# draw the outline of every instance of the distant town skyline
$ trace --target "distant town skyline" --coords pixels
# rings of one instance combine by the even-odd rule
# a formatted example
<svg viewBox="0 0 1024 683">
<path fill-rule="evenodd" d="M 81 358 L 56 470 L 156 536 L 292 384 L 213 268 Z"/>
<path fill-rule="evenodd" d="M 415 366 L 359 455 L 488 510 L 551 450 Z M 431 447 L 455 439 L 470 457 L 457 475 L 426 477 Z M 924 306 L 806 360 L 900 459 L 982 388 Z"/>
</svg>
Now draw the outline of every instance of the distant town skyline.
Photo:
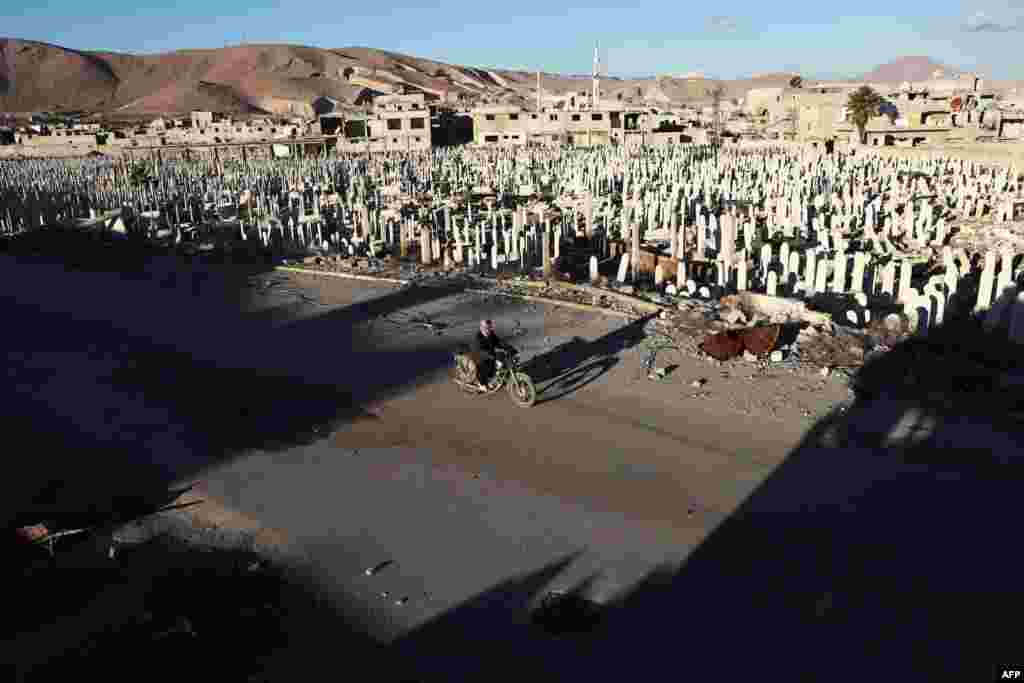
<svg viewBox="0 0 1024 683">
<path fill-rule="evenodd" d="M 514 16 L 505 5 L 452 0 L 440 8 L 413 0 L 384 0 L 359 6 L 320 0 L 285 5 L 266 0 L 225 0 L 214 5 L 196 0 L 148 6 L 117 0 L 88 3 L 54 0 L 45 4 L 8 0 L 0 11 L 1 36 L 41 41 L 75 49 L 151 54 L 189 48 L 213 48 L 246 43 L 285 43 L 327 48 L 367 46 L 463 65 L 580 74 L 590 72 L 594 43 L 598 43 L 609 75 L 624 78 L 702 72 L 713 78 L 744 78 L 759 72 L 797 72 L 809 78 L 853 78 L 888 60 L 907 55 L 924 55 L 955 68 L 979 71 L 993 79 L 1024 79 L 1024 65 L 1013 56 L 1024 30 L 1024 2 L 1013 0 L 972 5 L 946 0 L 904 3 L 898 7 L 875 0 L 866 0 L 857 6 L 858 16 L 842 16 L 840 7 L 799 0 L 779 7 L 743 0 L 726 7 L 696 11 L 682 3 L 642 0 L 629 8 L 565 8 L 533 0 L 518 2 Z"/>
</svg>

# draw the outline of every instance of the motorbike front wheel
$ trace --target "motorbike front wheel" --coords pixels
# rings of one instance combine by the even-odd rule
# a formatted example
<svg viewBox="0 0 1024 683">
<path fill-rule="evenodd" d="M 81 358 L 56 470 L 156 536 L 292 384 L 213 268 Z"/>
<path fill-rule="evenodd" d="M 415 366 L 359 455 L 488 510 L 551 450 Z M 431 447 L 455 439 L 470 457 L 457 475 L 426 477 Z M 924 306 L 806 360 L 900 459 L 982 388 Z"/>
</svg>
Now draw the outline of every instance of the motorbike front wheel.
<svg viewBox="0 0 1024 683">
<path fill-rule="evenodd" d="M 516 373 L 515 377 L 509 381 L 508 388 L 510 396 L 517 405 L 524 408 L 531 407 L 536 401 L 536 390 L 531 378 L 524 373 Z"/>
</svg>

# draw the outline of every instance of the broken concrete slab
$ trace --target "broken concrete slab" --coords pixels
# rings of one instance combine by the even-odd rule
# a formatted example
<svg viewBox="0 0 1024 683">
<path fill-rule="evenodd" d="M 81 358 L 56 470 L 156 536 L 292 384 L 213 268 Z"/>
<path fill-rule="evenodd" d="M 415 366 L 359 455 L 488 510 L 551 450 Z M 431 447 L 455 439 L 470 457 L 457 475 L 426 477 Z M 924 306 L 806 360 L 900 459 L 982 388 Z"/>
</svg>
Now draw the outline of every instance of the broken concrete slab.
<svg viewBox="0 0 1024 683">
<path fill-rule="evenodd" d="M 776 322 L 791 321 L 799 321 L 814 324 L 826 324 L 830 323 L 830 315 L 810 310 L 806 302 L 782 297 L 776 297 L 750 292 L 743 292 L 737 295 L 739 305 L 748 318 L 759 315 Z"/>
</svg>

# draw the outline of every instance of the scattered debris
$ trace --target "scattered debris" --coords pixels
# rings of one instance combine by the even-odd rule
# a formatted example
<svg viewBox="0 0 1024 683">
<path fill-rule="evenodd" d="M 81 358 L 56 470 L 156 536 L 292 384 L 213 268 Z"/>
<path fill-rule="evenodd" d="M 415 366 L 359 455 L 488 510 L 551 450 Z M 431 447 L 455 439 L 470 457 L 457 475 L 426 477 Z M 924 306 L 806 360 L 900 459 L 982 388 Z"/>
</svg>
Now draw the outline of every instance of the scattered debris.
<svg viewBox="0 0 1024 683">
<path fill-rule="evenodd" d="M 719 314 L 719 318 L 723 321 L 732 325 L 742 324 L 747 322 L 747 318 L 743 311 L 738 308 L 730 308 L 732 309 L 727 309 Z"/>
<path fill-rule="evenodd" d="M 601 605 L 575 592 L 559 591 L 555 590 L 545 595 L 540 604 L 532 613 L 532 622 L 549 635 L 556 637 L 592 631 L 600 622 L 602 614 Z"/>
<path fill-rule="evenodd" d="M 364 576 L 374 576 L 388 567 L 394 564 L 394 560 L 387 560 L 368 568 L 364 572 Z"/>
<path fill-rule="evenodd" d="M 449 329 L 450 325 L 446 323 L 431 320 L 428 315 L 421 313 L 407 313 L 404 319 L 396 319 L 394 314 L 382 316 L 383 320 L 397 326 L 401 326 L 405 325 L 424 328 L 438 335 L 442 334 L 445 330 Z"/>
</svg>

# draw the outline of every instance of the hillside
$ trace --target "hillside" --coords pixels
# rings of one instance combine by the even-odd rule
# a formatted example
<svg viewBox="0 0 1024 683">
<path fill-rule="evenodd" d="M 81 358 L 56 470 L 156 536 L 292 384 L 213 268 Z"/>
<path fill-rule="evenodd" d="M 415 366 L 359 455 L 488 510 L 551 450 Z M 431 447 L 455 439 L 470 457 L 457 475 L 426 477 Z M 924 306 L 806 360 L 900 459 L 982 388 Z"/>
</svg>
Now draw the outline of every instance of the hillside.
<svg viewBox="0 0 1024 683">
<path fill-rule="evenodd" d="M 8 58 L 9 45 L 9 41 L 0 41 L 0 97 L 7 95 L 13 85 L 12 76 L 13 70 L 10 66 L 13 62 L 13 57 Z"/>
<path fill-rule="evenodd" d="M 536 73 L 456 65 L 365 47 L 325 49 L 291 45 L 247 45 L 215 49 L 182 50 L 158 55 L 134 55 L 106 52 L 85 52 L 43 43 L 13 39 L 0 39 L 0 111 L 21 113 L 50 110 L 85 110 L 120 117 L 184 114 L 194 108 L 239 113 L 311 114 L 311 102 L 324 95 L 338 101 L 342 108 L 352 107 L 365 88 L 386 92 L 421 92 L 466 103 L 513 103 L 531 106 L 536 95 Z M 749 88 L 785 84 L 788 74 L 771 74 L 741 81 L 672 78 L 602 79 L 602 96 L 640 103 L 659 104 L 708 101 L 707 90 L 721 84 L 729 98 L 742 96 Z M 588 76 L 541 73 L 544 94 L 564 94 L 571 91 L 590 91 Z"/>
<path fill-rule="evenodd" d="M 932 78 L 935 71 L 942 70 L 947 78 L 959 72 L 958 69 L 941 64 L 928 57 L 922 56 L 906 56 L 878 66 L 859 79 L 870 82 L 890 83 L 915 82 L 928 80 Z"/>
<path fill-rule="evenodd" d="M 245 45 L 214 49 L 190 49 L 155 55 L 79 51 L 45 43 L 0 38 L 0 111 L 19 113 L 52 110 L 84 110 L 116 117 L 137 117 L 186 113 L 194 108 L 242 114 L 266 113 L 312 115 L 311 102 L 323 96 L 337 101 L 342 109 L 352 108 L 366 88 L 380 92 L 421 92 L 464 104 L 505 103 L 532 106 L 536 93 L 537 73 L 450 64 L 367 47 L 328 49 L 291 45 Z M 694 77 L 602 78 L 602 97 L 640 104 L 659 105 L 711 102 L 708 91 L 721 86 L 727 99 L 742 97 L 749 89 L 786 85 L 793 73 L 763 73 L 741 80 L 716 80 L 694 73 Z M 863 76 L 863 80 L 886 83 L 927 80 L 937 68 L 951 74 L 957 71 L 926 57 L 910 56 L 882 64 Z M 541 73 L 541 84 L 545 94 L 563 94 L 573 91 L 590 91 L 588 75 Z"/>
</svg>

